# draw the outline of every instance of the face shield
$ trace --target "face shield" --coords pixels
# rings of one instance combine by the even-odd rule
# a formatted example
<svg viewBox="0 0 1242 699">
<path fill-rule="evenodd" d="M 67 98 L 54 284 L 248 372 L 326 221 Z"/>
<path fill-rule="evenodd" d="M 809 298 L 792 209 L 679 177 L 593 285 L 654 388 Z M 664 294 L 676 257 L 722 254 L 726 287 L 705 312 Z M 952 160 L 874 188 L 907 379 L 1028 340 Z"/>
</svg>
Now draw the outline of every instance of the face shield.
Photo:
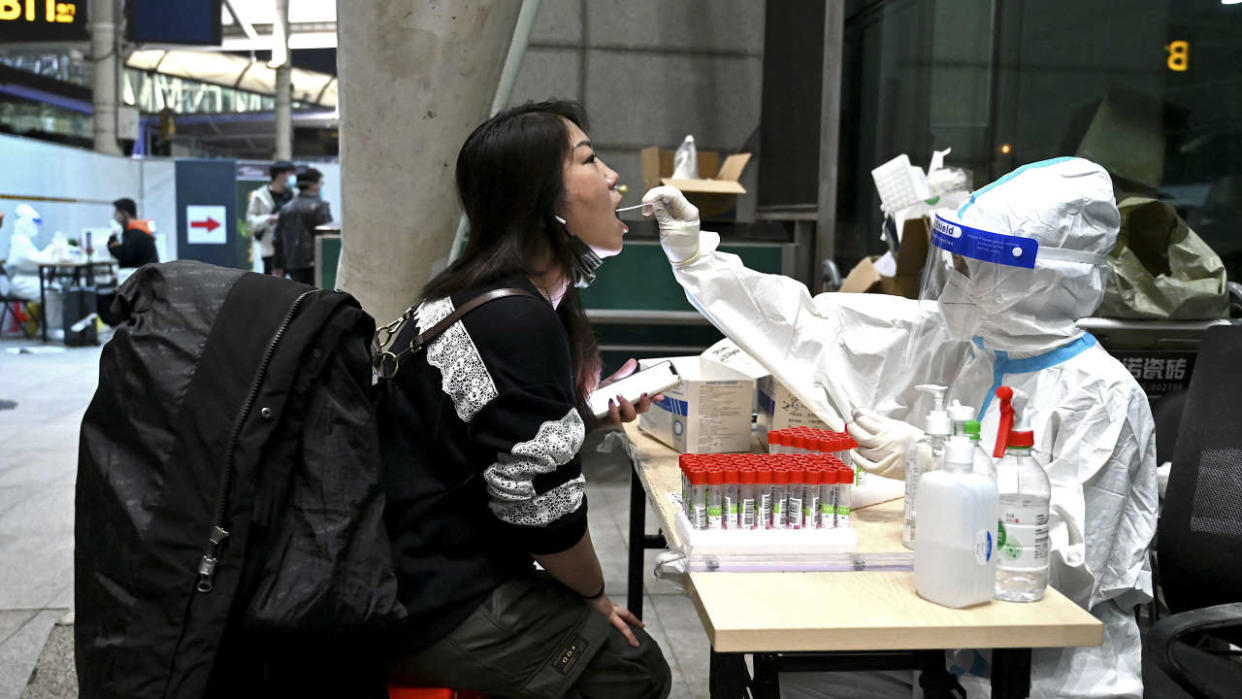
<svg viewBox="0 0 1242 699">
<path fill-rule="evenodd" d="M 1106 254 L 1041 245 L 1036 236 L 1018 235 L 967 225 L 949 210 L 935 213 L 932 237 L 920 292 L 920 303 L 933 311 L 920 315 L 928 322 L 941 322 L 953 340 L 982 340 L 989 349 L 1036 350 L 1072 333 L 1075 320 L 1089 313 L 1100 300 L 1107 271 Z"/>
</svg>

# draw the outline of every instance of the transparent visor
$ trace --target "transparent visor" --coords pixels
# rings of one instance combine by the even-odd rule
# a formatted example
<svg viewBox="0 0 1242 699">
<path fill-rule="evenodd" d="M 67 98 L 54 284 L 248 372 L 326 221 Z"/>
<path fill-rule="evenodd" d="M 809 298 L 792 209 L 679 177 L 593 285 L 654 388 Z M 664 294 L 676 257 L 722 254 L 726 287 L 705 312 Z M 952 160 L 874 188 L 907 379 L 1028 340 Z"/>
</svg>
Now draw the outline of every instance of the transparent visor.
<svg viewBox="0 0 1242 699">
<path fill-rule="evenodd" d="M 921 317 L 923 322 L 947 327 L 951 337 L 967 340 L 980 335 L 983 324 L 1001 325 L 997 320 L 1008 314 L 1021 313 L 1018 306 L 1030 305 L 1030 296 L 1041 294 L 1052 295 L 1065 278 L 1065 264 L 1081 269 L 1081 265 L 1105 265 L 1106 255 L 1042 246 L 1034 238 L 1000 233 L 969 226 L 957 221 L 948 210 L 936 213 L 920 291 Z M 932 328 L 920 328 L 919 333 L 931 332 Z"/>
</svg>

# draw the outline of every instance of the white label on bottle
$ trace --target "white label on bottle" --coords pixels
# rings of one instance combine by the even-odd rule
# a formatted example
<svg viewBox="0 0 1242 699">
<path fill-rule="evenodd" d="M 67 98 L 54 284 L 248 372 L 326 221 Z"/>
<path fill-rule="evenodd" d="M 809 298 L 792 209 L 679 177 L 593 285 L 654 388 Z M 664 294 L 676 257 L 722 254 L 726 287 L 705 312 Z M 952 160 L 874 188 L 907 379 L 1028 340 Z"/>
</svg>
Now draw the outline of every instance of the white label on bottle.
<svg viewBox="0 0 1242 699">
<path fill-rule="evenodd" d="M 815 528 L 818 520 L 818 515 L 820 508 L 820 503 L 818 495 L 813 495 L 806 499 L 804 519 L 807 528 Z"/>
<path fill-rule="evenodd" d="M 975 538 L 975 546 L 974 550 L 976 563 L 980 565 L 986 565 L 991 560 L 994 549 L 994 544 L 992 532 L 986 529 L 978 531 Z"/>
<path fill-rule="evenodd" d="M 693 516 L 694 514 L 693 524 L 696 529 L 706 529 L 707 525 L 706 510 L 706 506 L 703 504 L 695 504 L 693 507 Z"/>
<path fill-rule="evenodd" d="M 997 537 L 998 564 L 1004 569 L 1042 569 L 1048 566 L 1049 546 L 1048 515 L 1046 506 L 1027 506 L 1002 504 Z"/>
<path fill-rule="evenodd" d="M 800 529 L 802 526 L 802 498 L 800 497 L 791 495 L 788 500 L 788 507 L 789 527 L 793 529 Z"/>
<path fill-rule="evenodd" d="M 762 493 L 759 499 L 759 514 L 760 526 L 764 528 L 769 528 L 771 523 L 771 493 Z"/>
</svg>

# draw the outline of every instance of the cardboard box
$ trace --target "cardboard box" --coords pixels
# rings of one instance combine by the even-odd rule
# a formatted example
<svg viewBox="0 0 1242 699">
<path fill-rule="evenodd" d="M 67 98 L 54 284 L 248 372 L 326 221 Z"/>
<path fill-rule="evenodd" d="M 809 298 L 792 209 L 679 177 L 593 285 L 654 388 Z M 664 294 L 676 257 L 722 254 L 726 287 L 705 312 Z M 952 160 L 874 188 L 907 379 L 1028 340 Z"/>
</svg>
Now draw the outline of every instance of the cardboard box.
<svg viewBox="0 0 1242 699">
<path fill-rule="evenodd" d="M 842 284 L 841 291 L 856 293 L 883 293 L 916 299 L 920 296 L 922 268 L 925 264 L 930 245 L 931 227 L 930 222 L 925 216 L 905 221 L 895 267 L 896 274 L 892 276 L 883 275 L 877 265 L 878 257 L 865 258 L 852 269 Z"/>
<path fill-rule="evenodd" d="M 751 156 L 748 152 L 729 155 L 721 166 L 719 154 L 713 151 L 697 151 L 697 162 L 700 179 L 672 179 L 675 151 L 662 149 L 652 146 L 641 150 L 642 177 L 645 188 L 649 189 L 663 184 L 675 187 L 684 193 L 689 201 L 699 209 L 701 220 L 735 218 L 737 196 L 746 192 L 739 180 Z"/>
<path fill-rule="evenodd" d="M 638 427 L 658 440 L 683 453 L 747 452 L 751 447 L 751 409 L 755 387 L 754 379 L 718 363 L 706 361 L 698 356 L 646 359 L 640 361 L 640 367 L 645 368 L 662 361 L 672 361 L 682 380 L 680 384 L 664 393 L 664 399 L 640 416 Z"/>
<path fill-rule="evenodd" d="M 726 338 L 712 346 L 701 355 L 705 362 L 715 363 L 744 374 L 756 381 L 756 427 L 765 436 L 768 430 L 799 426 L 827 429 L 827 425 L 778 381 L 756 360 L 736 345 L 733 341 Z"/>
</svg>

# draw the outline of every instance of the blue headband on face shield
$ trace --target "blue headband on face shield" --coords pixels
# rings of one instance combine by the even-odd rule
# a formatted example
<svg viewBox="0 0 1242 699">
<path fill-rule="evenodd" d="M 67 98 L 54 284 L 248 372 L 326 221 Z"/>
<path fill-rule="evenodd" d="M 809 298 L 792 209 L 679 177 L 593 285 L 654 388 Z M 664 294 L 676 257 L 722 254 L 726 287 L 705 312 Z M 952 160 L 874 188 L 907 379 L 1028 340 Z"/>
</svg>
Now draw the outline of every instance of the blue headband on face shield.
<svg viewBox="0 0 1242 699">
<path fill-rule="evenodd" d="M 932 244 L 953 254 L 973 259 L 1021 268 L 1033 269 L 1040 249 L 1038 242 L 1034 239 L 991 232 L 947 220 L 937 214 L 932 237 Z"/>
<path fill-rule="evenodd" d="M 1104 265 L 1107 261 L 1107 254 L 1053 247 L 1042 246 L 1033 238 L 997 233 L 964 225 L 947 219 L 937 213 L 932 236 L 932 245 L 956 255 L 1017 268 L 1033 269 L 1037 259 L 1079 263 L 1091 265 Z"/>
</svg>

